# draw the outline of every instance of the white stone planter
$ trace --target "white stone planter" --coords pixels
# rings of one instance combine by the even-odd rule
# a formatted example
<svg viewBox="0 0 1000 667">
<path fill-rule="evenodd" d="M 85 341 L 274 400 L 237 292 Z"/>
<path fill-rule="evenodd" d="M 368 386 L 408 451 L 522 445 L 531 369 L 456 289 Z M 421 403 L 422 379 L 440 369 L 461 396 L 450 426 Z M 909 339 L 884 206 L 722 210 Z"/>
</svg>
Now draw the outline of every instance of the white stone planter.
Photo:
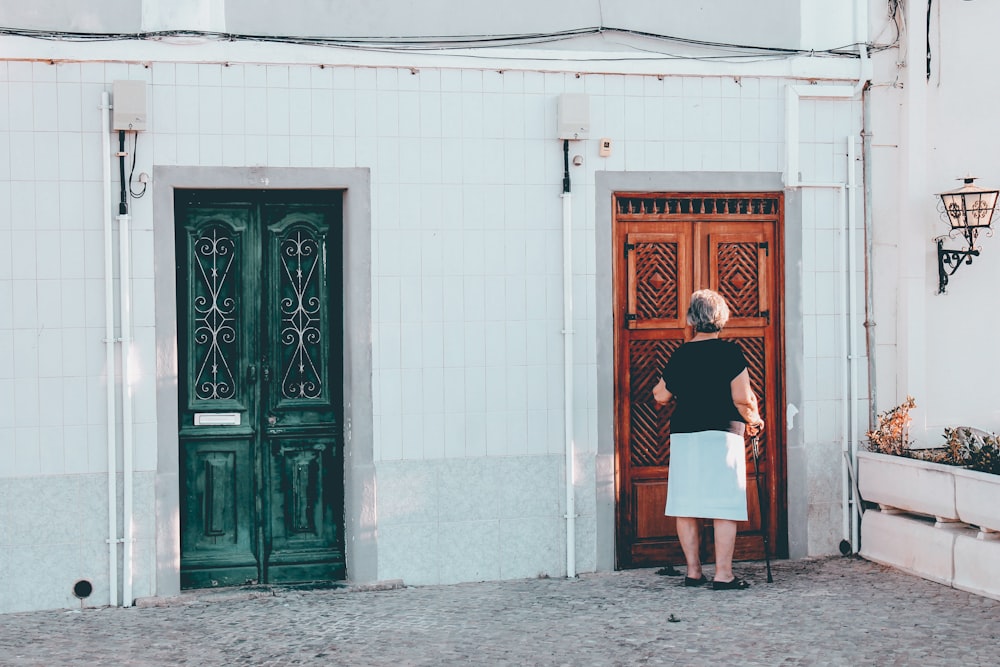
<svg viewBox="0 0 1000 667">
<path fill-rule="evenodd" d="M 861 526 L 861 557 L 895 567 L 930 580 L 1000 601 L 1000 476 L 949 466 L 867 452 L 858 452 L 858 479 L 860 496 L 866 501 L 878 503 L 881 509 L 865 511 Z"/>
<path fill-rule="evenodd" d="M 884 509 L 896 509 L 911 513 L 934 517 L 940 521 L 958 521 L 958 515 L 955 505 L 955 467 L 902 457 L 858 451 L 858 481 L 861 498 L 867 501 L 877 503 Z"/>
<path fill-rule="evenodd" d="M 1000 532 L 1000 475 L 996 475 L 964 469 L 956 469 L 953 473 L 955 484 L 955 503 L 958 516 L 961 521 L 980 527 L 986 531 Z"/>
</svg>

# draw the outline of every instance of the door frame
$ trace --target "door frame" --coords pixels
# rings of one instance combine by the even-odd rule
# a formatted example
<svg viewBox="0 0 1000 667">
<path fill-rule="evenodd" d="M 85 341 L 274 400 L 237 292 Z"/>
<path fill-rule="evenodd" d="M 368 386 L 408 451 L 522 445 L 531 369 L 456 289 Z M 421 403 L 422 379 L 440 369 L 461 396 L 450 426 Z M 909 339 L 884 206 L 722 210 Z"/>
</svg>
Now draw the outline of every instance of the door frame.
<svg viewBox="0 0 1000 667">
<path fill-rule="evenodd" d="M 784 291 L 784 369 L 778 380 L 784 389 L 784 401 L 787 406 L 801 406 L 804 387 L 802 289 L 802 206 L 799 191 L 785 189 L 780 172 L 597 172 L 595 176 L 596 214 L 596 295 L 597 383 L 598 387 L 596 487 L 598 491 L 596 515 L 597 566 L 599 570 L 616 570 L 616 503 L 617 481 L 615 475 L 615 371 L 614 276 L 613 272 L 614 240 L 612 197 L 615 192 L 784 192 L 785 223 L 779 231 L 784 249 L 783 287 Z M 803 430 L 799 427 L 785 429 L 785 407 L 779 404 L 779 420 L 784 433 L 788 553 L 791 559 L 807 556 L 807 471 Z"/>
<path fill-rule="evenodd" d="M 377 542 L 369 524 L 375 489 L 371 332 L 371 179 L 368 168 L 335 169 L 309 168 L 153 166 L 152 237 L 154 252 L 155 340 L 136 342 L 156 347 L 156 467 L 155 494 L 156 517 L 154 590 L 158 597 L 180 594 L 180 528 L 178 408 L 178 377 L 174 192 L 178 189 L 343 190 L 343 343 L 345 556 L 349 581 L 361 583 L 377 581 Z"/>
</svg>

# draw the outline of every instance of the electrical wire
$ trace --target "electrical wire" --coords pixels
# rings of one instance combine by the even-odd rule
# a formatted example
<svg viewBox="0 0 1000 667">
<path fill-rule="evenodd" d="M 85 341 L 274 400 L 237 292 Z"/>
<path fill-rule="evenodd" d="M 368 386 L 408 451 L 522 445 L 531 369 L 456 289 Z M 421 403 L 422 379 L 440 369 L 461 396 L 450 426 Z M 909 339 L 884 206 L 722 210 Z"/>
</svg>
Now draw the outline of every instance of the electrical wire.
<svg viewBox="0 0 1000 667">
<path fill-rule="evenodd" d="M 38 30 L 0 27 L 0 35 L 16 36 L 42 40 L 84 42 L 131 41 L 168 41 L 187 38 L 232 42 L 247 41 L 333 47 L 372 51 L 427 51 L 470 50 L 552 43 L 586 36 L 616 34 L 627 35 L 674 44 L 726 51 L 723 55 L 690 55 L 646 50 L 648 54 L 671 59 L 714 60 L 757 60 L 803 56 L 860 58 L 858 43 L 829 49 L 815 50 L 749 45 L 691 39 L 637 30 L 599 26 L 544 33 L 502 34 L 498 35 L 338 37 L 261 35 L 181 30 L 128 33 L 99 33 Z M 587 58 L 598 61 L 632 60 L 637 58 L 619 57 Z M 542 58 L 542 60 L 562 60 L 558 58 Z M 889 47 L 880 45 L 876 50 Z"/>
<path fill-rule="evenodd" d="M 147 187 L 147 183 L 143 182 L 141 192 L 136 193 L 133 188 L 133 178 L 136 162 L 137 154 L 138 132 L 133 132 L 133 140 L 132 163 L 128 181 L 128 190 L 130 195 L 135 199 L 139 199 L 143 197 L 146 192 Z"/>
</svg>

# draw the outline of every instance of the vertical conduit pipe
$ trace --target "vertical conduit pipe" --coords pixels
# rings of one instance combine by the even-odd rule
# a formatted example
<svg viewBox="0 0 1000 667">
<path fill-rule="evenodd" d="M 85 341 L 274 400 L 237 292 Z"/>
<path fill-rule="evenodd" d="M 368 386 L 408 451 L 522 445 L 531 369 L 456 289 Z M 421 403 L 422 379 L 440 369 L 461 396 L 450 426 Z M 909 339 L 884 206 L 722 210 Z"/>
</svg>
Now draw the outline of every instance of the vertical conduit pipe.
<svg viewBox="0 0 1000 667">
<path fill-rule="evenodd" d="M 119 226 L 119 274 L 120 278 L 119 295 L 121 338 L 120 352 L 122 380 L 123 472 L 123 607 L 132 607 L 133 597 L 132 563 L 133 557 L 133 436 L 132 389 L 129 357 L 131 349 L 131 287 L 130 264 L 130 219 L 127 206 L 127 192 L 125 178 L 125 131 L 119 131 L 120 197 L 118 220 Z"/>
<path fill-rule="evenodd" d="M 838 311 L 847 322 L 838 339 L 838 358 L 841 362 L 841 398 L 842 404 L 841 415 L 841 448 L 842 452 L 841 473 L 842 499 L 843 504 L 842 519 L 842 541 L 850 542 L 850 505 L 851 501 L 850 486 L 850 413 L 849 406 L 853 399 L 851 393 L 848 338 L 850 334 L 851 316 L 848 310 L 847 278 L 848 256 L 851 252 L 848 242 L 848 228 L 852 222 L 848 206 L 849 194 L 846 185 L 839 190 L 841 202 L 837 225 L 839 235 L 838 244 L 841 250 L 837 259 L 837 274 L 840 279 Z M 846 141 L 850 144 L 850 136 Z M 847 169 L 851 168 L 849 163 Z"/>
<path fill-rule="evenodd" d="M 876 346 L 874 312 L 874 291 L 872 261 L 873 251 L 872 177 L 871 160 L 871 123 L 870 86 L 866 85 L 862 97 L 863 118 L 862 141 L 862 156 L 864 199 L 864 222 L 865 260 L 864 264 L 865 278 L 865 317 L 868 395 L 868 429 L 874 429 L 877 415 L 877 387 L 875 358 Z"/>
<path fill-rule="evenodd" d="M 108 92 L 102 92 L 101 108 L 102 136 L 102 181 L 104 193 L 104 256 L 105 320 L 106 412 L 107 426 L 108 508 L 109 605 L 118 606 L 117 543 L 117 479 L 115 369 L 115 359 L 113 265 L 113 238 L 111 180 L 110 96 Z"/>
<path fill-rule="evenodd" d="M 858 305 L 857 292 L 856 230 L 857 224 L 856 208 L 857 204 L 857 184 L 855 172 L 856 150 L 854 136 L 847 136 L 847 157 L 848 237 L 847 241 L 848 251 L 848 353 L 850 375 L 851 399 L 849 407 L 850 441 L 850 457 L 851 475 L 853 479 L 857 479 L 858 423 L 858 412 L 857 405 L 859 396 L 858 375 L 857 314 Z M 851 545 L 854 552 L 858 551 L 860 534 L 859 516 L 860 501 L 852 491 L 851 496 Z"/>
<path fill-rule="evenodd" d="M 572 261 L 572 199 L 570 189 L 568 161 L 568 141 L 564 141 L 564 155 L 565 165 L 564 188 L 562 196 L 563 244 L 563 307 L 564 363 L 564 391 L 566 515 L 567 524 L 566 535 L 566 562 L 567 578 L 576 577 L 575 556 L 575 510 L 573 408 L 573 342 Z"/>
<path fill-rule="evenodd" d="M 852 478 L 851 537 L 852 553 L 858 553 L 860 546 L 860 536 L 861 500 L 857 491 L 857 459 L 859 428 L 858 408 L 857 404 L 860 397 L 858 383 L 858 351 L 857 338 L 858 314 L 857 291 L 857 239 L 856 235 L 857 223 L 857 185 L 855 173 L 855 142 L 853 137 L 848 138 L 848 160 L 849 270 L 850 310 L 849 334 L 851 381 L 852 392 L 850 409 L 851 419 L 851 443 L 849 465 Z M 860 58 L 859 77 L 855 89 L 855 97 L 861 100 L 862 112 L 862 151 L 861 155 L 863 179 L 863 222 L 867 231 L 869 212 L 866 180 L 870 175 L 867 133 L 870 121 L 867 97 L 872 75 L 867 43 L 869 38 L 868 3 L 863 0 L 854 0 L 854 31 Z M 866 345 L 866 362 L 871 373 L 869 377 L 869 389 L 872 385 L 874 372 L 871 354 L 873 350 Z M 864 249 L 864 262 L 867 291 L 868 287 L 867 277 L 870 264 L 870 247 L 866 245 Z M 868 303 L 867 296 L 864 325 L 868 331 Z M 874 395 L 868 394 L 869 406 L 874 406 Z"/>
<path fill-rule="evenodd" d="M 574 487 L 573 382 L 573 339 L 572 264 L 572 203 L 569 171 L 568 140 L 564 140 L 564 172 L 562 200 L 563 254 L 563 327 L 562 331 L 564 338 L 564 404 L 566 520 L 566 577 L 571 578 L 576 577 L 575 554 L 575 491 Z"/>
<path fill-rule="evenodd" d="M 118 215 L 119 229 L 120 288 L 120 303 L 122 390 L 123 456 L 123 524 L 124 531 L 123 554 L 123 607 L 131 607 L 133 600 L 132 592 L 133 586 L 132 569 L 133 553 L 133 442 L 132 385 L 130 378 L 129 358 L 131 347 L 130 220 L 130 215 Z"/>
</svg>

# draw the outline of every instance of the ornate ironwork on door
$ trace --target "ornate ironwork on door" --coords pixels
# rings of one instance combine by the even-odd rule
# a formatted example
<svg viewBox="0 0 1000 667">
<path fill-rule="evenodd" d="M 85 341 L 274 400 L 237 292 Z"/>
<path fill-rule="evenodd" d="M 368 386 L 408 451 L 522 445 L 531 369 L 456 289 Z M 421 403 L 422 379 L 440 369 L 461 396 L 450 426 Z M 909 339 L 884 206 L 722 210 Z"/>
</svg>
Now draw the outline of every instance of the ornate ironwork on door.
<svg viewBox="0 0 1000 667">
<path fill-rule="evenodd" d="M 290 399 L 316 399 L 322 395 L 324 376 L 316 361 L 324 358 L 319 346 L 323 343 L 322 322 L 321 271 L 317 269 L 324 264 L 323 247 L 313 231 L 304 227 L 295 227 L 287 232 L 280 241 L 279 250 L 281 265 L 279 284 L 281 327 L 279 338 L 282 357 L 279 361 L 283 370 L 280 390 L 283 397 Z"/>
<path fill-rule="evenodd" d="M 239 363 L 239 301 L 242 288 L 240 275 L 239 238 L 230 228 L 220 223 L 206 226 L 195 240 L 192 247 L 194 268 L 190 320 L 193 324 L 192 340 L 196 369 L 194 384 L 194 399 L 201 401 L 235 398 L 237 387 L 234 365 Z"/>
</svg>

